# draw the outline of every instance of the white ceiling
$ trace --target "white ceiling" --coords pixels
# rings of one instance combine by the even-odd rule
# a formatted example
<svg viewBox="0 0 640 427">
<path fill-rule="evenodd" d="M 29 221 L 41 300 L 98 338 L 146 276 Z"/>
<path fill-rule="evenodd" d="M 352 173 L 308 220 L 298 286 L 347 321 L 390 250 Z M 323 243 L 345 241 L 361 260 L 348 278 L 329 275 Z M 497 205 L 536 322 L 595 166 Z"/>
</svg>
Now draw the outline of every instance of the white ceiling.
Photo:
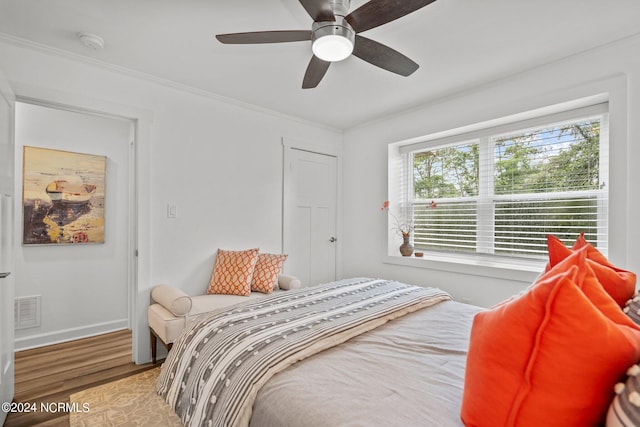
<svg viewBox="0 0 640 427">
<path fill-rule="evenodd" d="M 394 48 L 420 64 L 420 68 L 410 77 L 401 77 L 373 66 L 355 57 L 333 64 L 317 89 L 301 90 L 302 79 L 311 56 L 310 42 L 262 45 L 221 45 L 213 35 L 221 33 L 272 30 L 310 30 L 312 21 L 297 0 L 1 0 L 0 5 L 0 38 L 42 44 L 221 96 L 340 129 L 344 129 L 494 80 L 640 32 L 640 0 L 440 0 L 407 16 L 362 34 Z M 100 35 L 105 41 L 105 49 L 94 51 L 82 45 L 75 35 L 83 31 Z M 366 0 L 352 0 L 351 11 L 363 4 Z"/>
</svg>

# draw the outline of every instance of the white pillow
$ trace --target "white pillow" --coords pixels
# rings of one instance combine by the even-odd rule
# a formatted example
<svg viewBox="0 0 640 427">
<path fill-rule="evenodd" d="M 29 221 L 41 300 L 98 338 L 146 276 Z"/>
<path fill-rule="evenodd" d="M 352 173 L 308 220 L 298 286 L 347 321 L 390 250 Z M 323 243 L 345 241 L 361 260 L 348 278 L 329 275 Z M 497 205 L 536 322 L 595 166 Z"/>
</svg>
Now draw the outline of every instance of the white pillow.
<svg viewBox="0 0 640 427">
<path fill-rule="evenodd" d="M 151 293 L 152 299 L 163 306 L 175 316 L 186 316 L 190 311 L 192 307 L 192 301 L 190 297 L 180 289 L 166 285 L 159 285 L 154 287 Z"/>
<path fill-rule="evenodd" d="M 287 290 L 301 288 L 302 286 L 300 280 L 293 276 L 281 275 L 278 278 L 278 285 L 280 289 Z"/>
</svg>

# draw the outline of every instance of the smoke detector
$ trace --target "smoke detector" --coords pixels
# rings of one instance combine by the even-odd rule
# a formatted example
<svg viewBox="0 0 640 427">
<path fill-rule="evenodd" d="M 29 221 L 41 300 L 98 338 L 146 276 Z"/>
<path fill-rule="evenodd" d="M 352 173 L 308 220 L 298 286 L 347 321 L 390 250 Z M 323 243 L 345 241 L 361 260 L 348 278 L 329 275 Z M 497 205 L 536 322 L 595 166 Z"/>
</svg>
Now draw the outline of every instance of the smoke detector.
<svg viewBox="0 0 640 427">
<path fill-rule="evenodd" d="M 100 36 L 89 33 L 81 32 L 77 34 L 77 36 L 84 46 L 93 50 L 101 50 L 104 46 L 104 40 Z"/>
</svg>

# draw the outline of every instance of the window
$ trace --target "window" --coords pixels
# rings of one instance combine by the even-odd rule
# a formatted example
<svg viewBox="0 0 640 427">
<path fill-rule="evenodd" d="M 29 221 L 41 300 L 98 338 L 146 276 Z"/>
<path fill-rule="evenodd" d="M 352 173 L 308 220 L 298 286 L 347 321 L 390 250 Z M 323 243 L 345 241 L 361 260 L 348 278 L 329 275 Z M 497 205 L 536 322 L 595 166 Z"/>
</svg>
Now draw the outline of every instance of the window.
<svg viewBox="0 0 640 427">
<path fill-rule="evenodd" d="M 570 245 L 580 232 L 585 232 L 585 238 L 606 254 L 608 237 L 607 217 L 608 209 L 608 124 L 607 103 L 445 138 L 402 146 L 400 150 L 403 165 L 399 170 L 406 189 L 398 200 L 406 209 L 406 218 L 413 223 L 413 243 L 416 250 L 538 259 L 546 257 L 546 236 L 553 233 Z"/>
</svg>

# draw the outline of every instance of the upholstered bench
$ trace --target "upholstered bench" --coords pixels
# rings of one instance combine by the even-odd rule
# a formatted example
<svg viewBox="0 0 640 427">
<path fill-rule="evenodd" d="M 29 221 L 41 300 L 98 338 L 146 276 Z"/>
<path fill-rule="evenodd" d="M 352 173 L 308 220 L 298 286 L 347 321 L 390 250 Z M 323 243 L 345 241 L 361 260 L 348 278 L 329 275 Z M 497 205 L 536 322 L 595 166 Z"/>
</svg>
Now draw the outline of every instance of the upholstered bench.
<svg viewBox="0 0 640 427">
<path fill-rule="evenodd" d="M 150 330 L 152 357 L 153 363 L 156 364 L 158 338 L 169 351 L 173 343 L 192 319 L 199 315 L 242 302 L 264 297 L 270 294 L 258 292 L 253 292 L 248 296 L 217 294 L 212 294 L 193 296 L 188 295 L 180 289 L 166 285 L 158 285 L 152 289 L 151 296 L 152 302 L 148 309 L 148 321 Z M 301 287 L 300 281 L 292 276 L 279 275 L 278 280 L 278 287 L 272 292 L 280 292 Z"/>
</svg>

